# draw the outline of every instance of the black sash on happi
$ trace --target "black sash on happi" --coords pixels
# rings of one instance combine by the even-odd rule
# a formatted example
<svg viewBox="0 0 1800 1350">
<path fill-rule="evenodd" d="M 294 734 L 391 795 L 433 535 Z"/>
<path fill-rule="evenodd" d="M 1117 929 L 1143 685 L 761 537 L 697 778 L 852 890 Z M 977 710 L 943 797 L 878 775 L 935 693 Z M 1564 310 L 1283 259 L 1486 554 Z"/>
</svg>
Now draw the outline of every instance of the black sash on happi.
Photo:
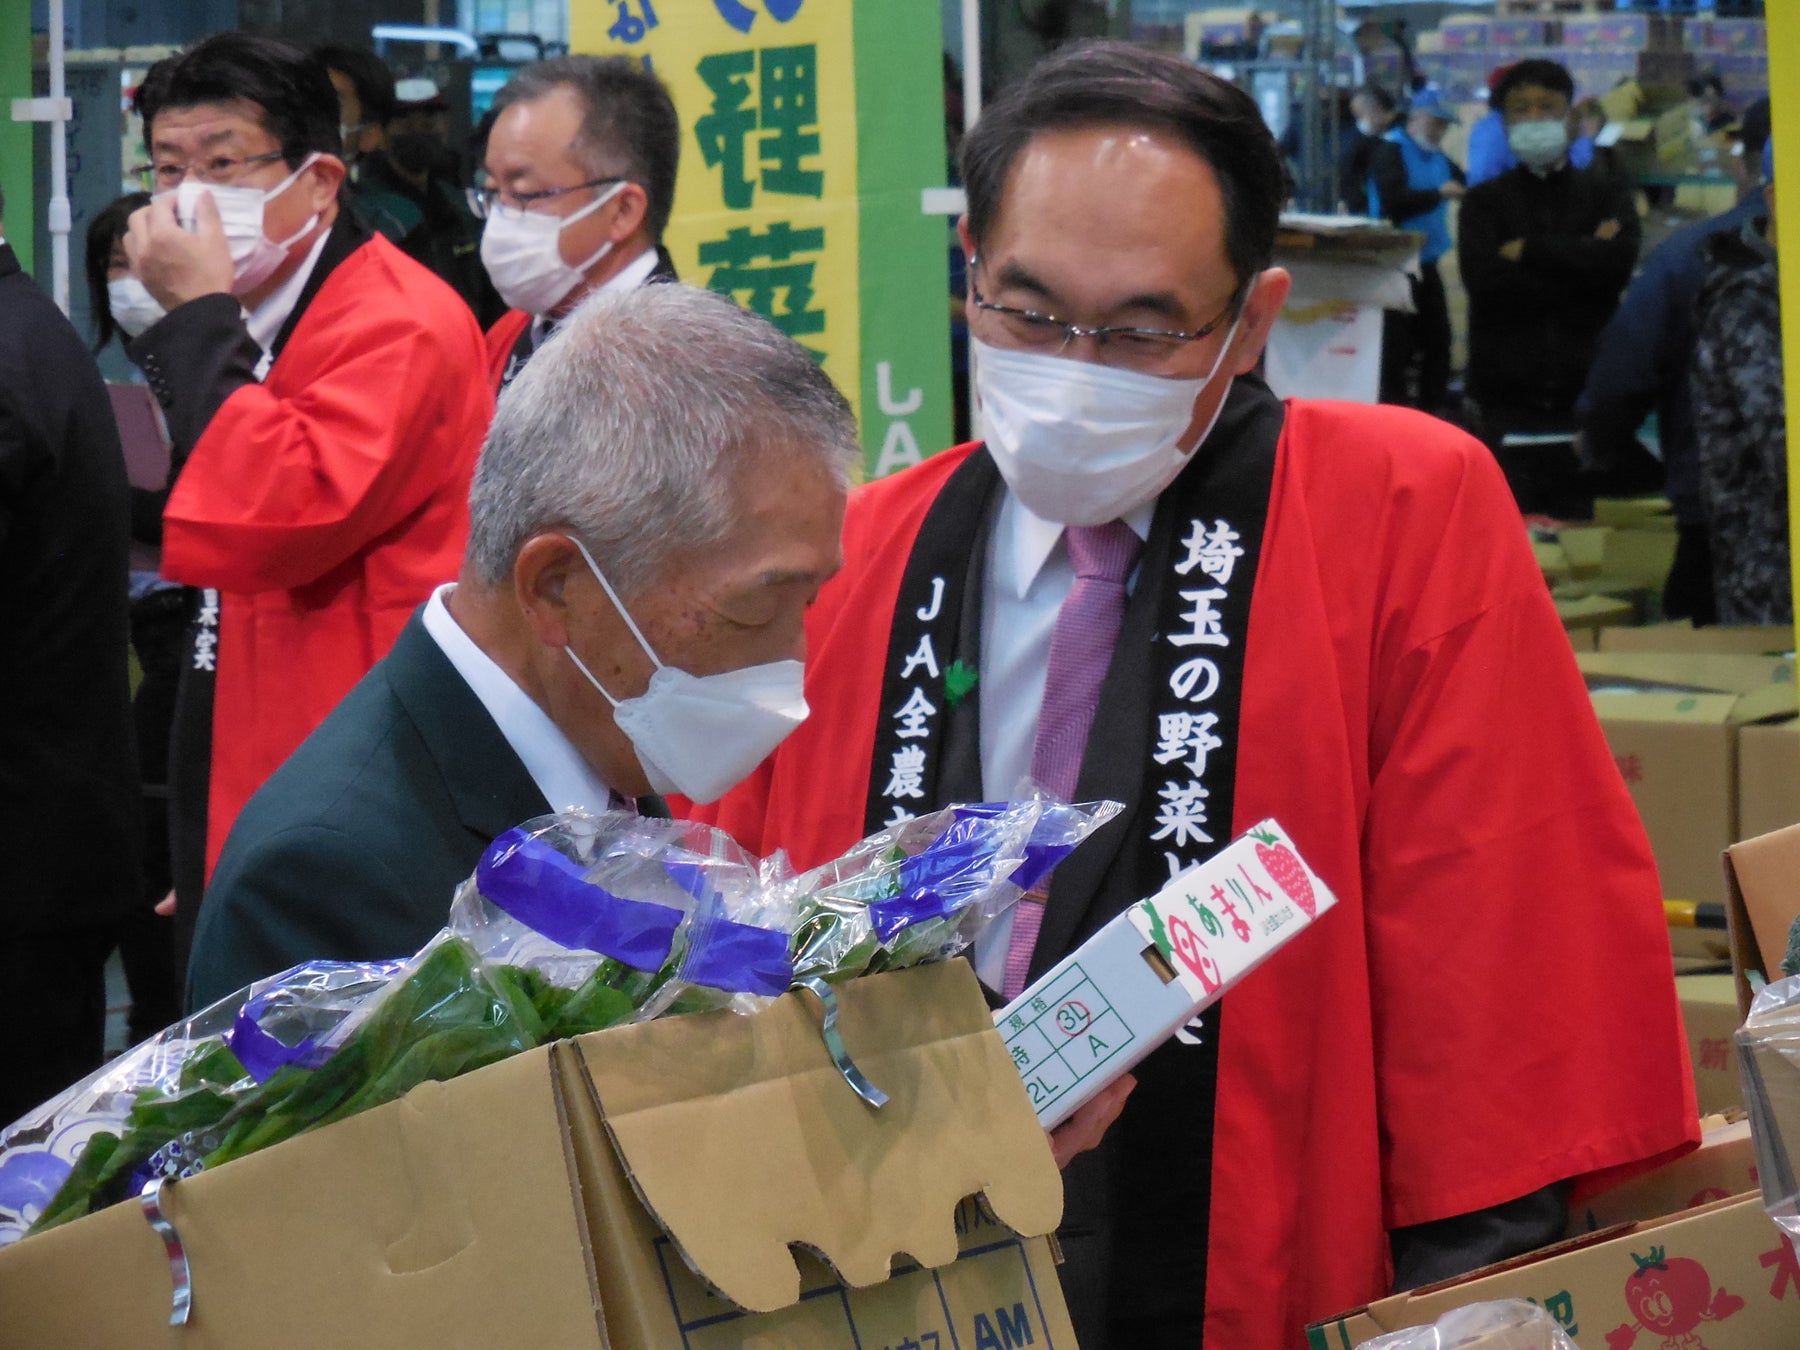
<svg viewBox="0 0 1800 1350">
<path fill-rule="evenodd" d="M 1193 462 L 1159 498 L 1085 749 L 1075 796 L 1120 800 L 1127 809 L 1082 845 L 1054 874 L 1031 966 L 1033 980 L 1110 920 L 1231 840 L 1240 699 L 1250 608 L 1285 408 L 1259 379 L 1238 379 L 1217 424 Z M 1197 1027 L 1199 1045 L 1171 1042 L 1144 1061 L 1127 1111 L 1100 1147 L 1065 1170 L 1064 1285 L 1081 1345 L 1198 1345 L 1203 1321 L 1214 1105 L 1223 1002 Z M 981 609 L 988 536 L 1002 482 L 990 456 L 977 450 L 947 481 L 926 517 L 907 563 L 892 624 L 865 818 L 867 832 L 950 803 L 982 798 L 979 739 Z"/>
</svg>

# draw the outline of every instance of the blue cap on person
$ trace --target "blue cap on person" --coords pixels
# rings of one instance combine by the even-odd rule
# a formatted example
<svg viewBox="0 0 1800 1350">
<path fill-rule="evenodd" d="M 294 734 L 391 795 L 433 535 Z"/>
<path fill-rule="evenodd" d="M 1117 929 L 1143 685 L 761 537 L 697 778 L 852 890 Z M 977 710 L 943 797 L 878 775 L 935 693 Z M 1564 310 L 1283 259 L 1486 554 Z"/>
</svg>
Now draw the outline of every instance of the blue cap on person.
<svg viewBox="0 0 1800 1350">
<path fill-rule="evenodd" d="M 1409 113 L 1424 113 L 1450 124 L 1459 124 L 1460 120 L 1456 113 L 1444 102 L 1441 92 L 1434 86 L 1428 86 L 1414 93 L 1408 108 Z"/>
</svg>

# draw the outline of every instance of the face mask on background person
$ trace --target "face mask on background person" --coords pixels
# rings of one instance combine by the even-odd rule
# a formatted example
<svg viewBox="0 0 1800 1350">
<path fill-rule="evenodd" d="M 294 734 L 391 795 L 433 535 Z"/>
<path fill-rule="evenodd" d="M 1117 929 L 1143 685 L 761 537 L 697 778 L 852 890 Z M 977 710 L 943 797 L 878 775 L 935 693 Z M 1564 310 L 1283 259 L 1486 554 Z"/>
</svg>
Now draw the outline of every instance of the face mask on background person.
<svg viewBox="0 0 1800 1350">
<path fill-rule="evenodd" d="M 389 138 L 386 145 L 387 152 L 397 166 L 409 174 L 421 175 L 443 166 L 449 151 L 437 136 L 430 133 L 413 131 L 400 133 Z"/>
<path fill-rule="evenodd" d="M 1567 125 L 1563 120 L 1533 120 L 1514 123 L 1508 129 L 1508 142 L 1514 156 L 1528 168 L 1543 170 L 1553 167 L 1566 155 L 1569 145 Z"/>
<path fill-rule="evenodd" d="M 651 786 L 659 793 L 677 792 L 700 804 L 713 802 L 744 779 L 807 718 L 809 710 L 803 695 L 804 664 L 790 659 L 700 677 L 664 664 L 653 651 L 583 543 L 572 538 L 594 576 L 655 668 L 644 695 L 620 700 L 609 693 L 570 646 L 563 649 L 592 686 L 613 706 L 615 723 L 630 740 Z"/>
<path fill-rule="evenodd" d="M 1378 133 L 1376 125 L 1372 119 L 1364 118 L 1356 120 L 1356 126 L 1359 132 L 1366 137 L 1375 137 Z"/>
<path fill-rule="evenodd" d="M 481 259 L 497 292 L 509 307 L 537 316 L 546 315 L 585 279 L 586 272 L 613 249 L 610 238 L 585 260 L 574 267 L 564 262 L 559 248 L 561 231 L 598 210 L 627 186 L 620 180 L 569 217 L 498 207 L 490 212 L 483 228 L 480 250 Z"/>
<path fill-rule="evenodd" d="M 191 179 L 184 180 L 176 190 L 176 213 L 181 224 L 191 231 L 195 229 L 199 196 L 210 193 L 217 208 L 233 262 L 236 280 L 232 291 L 239 295 L 257 288 L 279 268 L 287 256 L 287 249 L 310 232 L 320 221 L 315 212 L 299 230 L 282 242 L 271 241 L 262 233 L 265 204 L 285 192 L 319 156 L 316 151 L 276 187 L 268 190 L 207 184 Z"/>
<path fill-rule="evenodd" d="M 127 275 L 109 280 L 107 288 L 109 309 L 115 323 L 129 337 L 135 338 L 164 317 L 167 311 L 148 291 L 136 276 Z"/>
<path fill-rule="evenodd" d="M 1178 444 L 1193 419 L 1195 403 L 1218 375 L 1243 316 L 1240 309 L 1208 374 L 1196 379 L 1173 379 L 1036 352 L 994 348 L 972 337 L 986 445 L 1005 481 L 1024 506 L 1042 519 L 1067 525 L 1096 525 L 1116 520 L 1152 500 L 1175 479 L 1213 429 L 1226 400 L 1222 398 L 1191 452 L 1183 453 Z"/>
</svg>

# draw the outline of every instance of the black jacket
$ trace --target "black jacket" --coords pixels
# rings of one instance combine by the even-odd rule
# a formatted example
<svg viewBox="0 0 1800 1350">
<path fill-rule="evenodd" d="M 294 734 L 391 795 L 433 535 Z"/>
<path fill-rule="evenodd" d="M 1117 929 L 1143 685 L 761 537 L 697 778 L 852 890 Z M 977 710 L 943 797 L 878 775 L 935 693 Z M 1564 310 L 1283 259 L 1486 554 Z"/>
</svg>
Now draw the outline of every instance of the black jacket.
<svg viewBox="0 0 1800 1350">
<path fill-rule="evenodd" d="M 230 832 L 202 907 L 188 971 L 188 1003 L 201 1006 L 306 959 L 372 960 L 410 956 L 445 925 L 454 892 L 496 835 L 551 808 L 487 711 L 415 615 L 391 649 L 251 799 Z"/>
<path fill-rule="evenodd" d="M 9 936 L 43 933 L 111 919 L 142 898 L 138 853 L 140 796 L 135 760 L 128 674 L 129 487 L 111 405 L 93 358 L 70 322 L 22 270 L 11 247 L 0 243 L 0 579 L 0 815 L 8 840 L 0 920 Z"/>
<path fill-rule="evenodd" d="M 1469 297 L 1469 391 L 1484 406 L 1526 410 L 1575 425 L 1573 412 L 1601 333 L 1614 311 L 1637 258 L 1641 232 L 1629 186 L 1612 177 L 1566 167 L 1541 176 L 1519 166 L 1470 190 L 1461 208 L 1458 256 L 1462 280 Z M 1522 238 L 1524 251 L 1516 263 L 1500 255 L 1502 246 Z M 1619 221 L 1619 234 L 1607 241 L 1595 233 L 1607 220 Z"/>
</svg>

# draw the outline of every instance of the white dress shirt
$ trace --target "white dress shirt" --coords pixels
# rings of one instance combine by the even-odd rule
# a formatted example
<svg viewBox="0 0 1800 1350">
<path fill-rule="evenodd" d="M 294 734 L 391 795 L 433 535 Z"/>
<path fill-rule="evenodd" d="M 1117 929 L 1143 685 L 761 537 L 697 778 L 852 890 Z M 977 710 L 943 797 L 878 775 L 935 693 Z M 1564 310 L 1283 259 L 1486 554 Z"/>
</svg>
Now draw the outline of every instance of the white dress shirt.
<svg viewBox="0 0 1800 1350">
<path fill-rule="evenodd" d="M 319 234 L 301 265 L 254 309 L 244 311 L 244 319 L 251 336 L 264 351 L 255 371 L 256 378 L 260 381 L 265 378 L 273 360 L 273 344 L 293 311 L 329 239 L 333 227 L 325 227 Z"/>
<path fill-rule="evenodd" d="M 514 751 L 554 811 L 578 808 L 598 813 L 613 809 L 617 797 L 545 712 L 461 628 L 444 604 L 455 583 L 439 586 L 426 605 L 423 620 L 425 628 L 495 722 L 506 742 Z"/>
<path fill-rule="evenodd" d="M 641 254 L 590 294 L 612 294 L 635 289 L 645 283 L 658 266 L 659 254 L 653 246 Z M 534 353 L 560 320 L 538 315 L 532 322 L 532 348 Z"/>
<path fill-rule="evenodd" d="M 992 529 L 985 571 L 978 690 L 983 795 L 989 800 L 1013 799 L 1030 774 L 1039 715 L 1045 695 L 1051 642 L 1060 608 L 1077 578 L 1063 538 L 1065 526 L 1039 518 L 1004 489 Z M 991 989 L 1001 989 L 1012 918 L 1010 910 L 991 923 L 976 945 L 976 971 Z M 1123 518 L 1140 539 L 1147 539 L 1155 507 L 1154 500 Z M 1136 567 L 1127 581 L 1128 590 L 1136 583 Z"/>
</svg>

